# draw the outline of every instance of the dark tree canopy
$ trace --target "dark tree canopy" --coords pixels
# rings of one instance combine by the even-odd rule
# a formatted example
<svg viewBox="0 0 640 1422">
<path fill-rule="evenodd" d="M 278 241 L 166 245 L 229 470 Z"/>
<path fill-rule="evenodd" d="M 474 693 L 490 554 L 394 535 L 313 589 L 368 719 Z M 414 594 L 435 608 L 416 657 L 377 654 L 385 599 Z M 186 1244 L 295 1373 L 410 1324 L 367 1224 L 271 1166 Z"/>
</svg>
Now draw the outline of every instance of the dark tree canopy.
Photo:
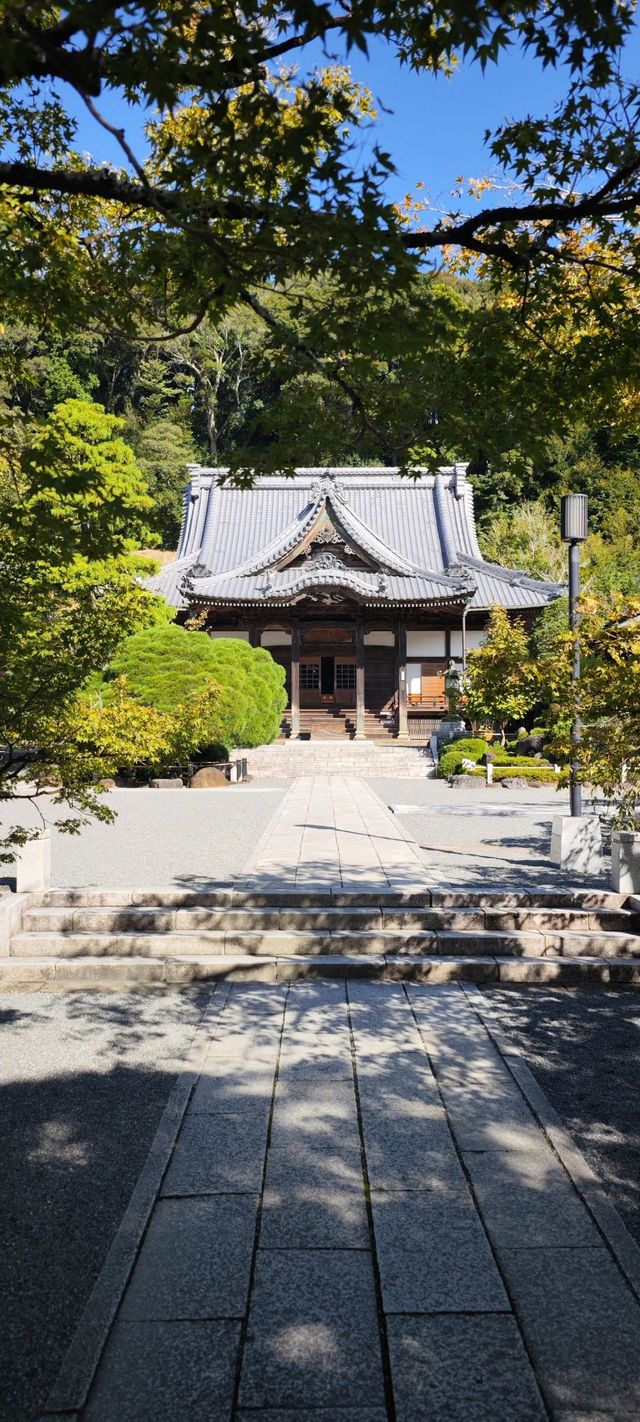
<svg viewBox="0 0 640 1422">
<path fill-rule="evenodd" d="M 596 259 L 583 249 L 586 236 L 614 247 L 616 269 L 634 241 L 639 199 L 638 86 L 618 81 L 619 51 L 633 23 L 633 5 L 613 0 L 559 0 L 553 5 L 516 0 L 508 8 L 480 1 L 354 0 L 348 5 L 301 0 L 255 0 L 123 5 L 92 0 L 52 7 L 7 0 L 0 22 L 0 78 L 4 84 L 0 177 L 6 203 L 4 285 L 29 302 L 46 289 L 50 311 L 73 301 L 76 320 L 104 318 L 109 299 L 112 319 L 126 325 L 143 316 L 153 325 L 189 325 L 209 309 L 217 319 L 240 301 L 261 310 L 260 288 L 264 282 L 285 284 L 300 273 L 332 274 L 355 295 L 408 280 L 420 255 L 447 247 L 521 271 L 552 269 L 558 260 L 584 265 Z M 375 147 L 365 167 L 353 134 L 371 119 L 371 100 L 333 60 L 374 37 L 385 40 L 402 63 L 429 75 L 470 56 L 486 67 L 513 45 L 567 71 L 567 98 L 554 116 L 525 115 L 492 135 L 492 157 L 518 185 L 512 201 L 436 216 L 425 211 L 409 226 L 384 197 L 390 156 Z M 66 102 L 70 91 L 121 145 L 122 167 L 95 163 L 75 148 L 75 125 Z M 150 114 L 150 155 L 142 157 L 109 118 L 109 97 L 117 92 Z M 328 67 L 308 69 L 307 48 L 321 40 Z"/>
</svg>

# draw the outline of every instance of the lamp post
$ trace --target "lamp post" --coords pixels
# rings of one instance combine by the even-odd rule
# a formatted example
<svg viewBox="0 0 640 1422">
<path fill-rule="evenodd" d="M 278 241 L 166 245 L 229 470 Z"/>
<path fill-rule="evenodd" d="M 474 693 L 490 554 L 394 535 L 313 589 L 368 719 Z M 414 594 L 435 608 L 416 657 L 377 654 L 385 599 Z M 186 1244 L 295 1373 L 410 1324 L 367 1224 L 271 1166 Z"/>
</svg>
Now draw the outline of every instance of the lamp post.
<svg viewBox="0 0 640 1422">
<path fill-rule="evenodd" d="M 580 591 L 580 544 L 585 541 L 588 533 L 588 497 L 581 494 L 568 494 L 561 499 L 561 536 L 563 541 L 569 545 L 569 625 L 572 632 L 577 633 L 579 626 L 579 614 L 577 604 Z M 582 812 L 582 802 L 581 787 L 578 781 L 578 760 L 581 731 L 580 721 L 576 715 L 573 722 L 572 731 L 573 751 L 570 786 L 570 811 L 572 817 L 580 817 Z M 579 682 L 581 672 L 580 643 L 576 635 L 572 673 L 573 685 Z"/>
</svg>

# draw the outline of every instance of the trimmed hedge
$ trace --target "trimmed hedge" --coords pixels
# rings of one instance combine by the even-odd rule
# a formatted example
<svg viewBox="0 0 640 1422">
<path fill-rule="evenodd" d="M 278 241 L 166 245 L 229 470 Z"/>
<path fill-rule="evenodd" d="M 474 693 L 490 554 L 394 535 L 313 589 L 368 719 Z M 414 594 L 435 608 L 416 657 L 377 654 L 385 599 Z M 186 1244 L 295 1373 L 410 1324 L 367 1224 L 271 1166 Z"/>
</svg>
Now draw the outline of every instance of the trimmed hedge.
<svg viewBox="0 0 640 1422">
<path fill-rule="evenodd" d="M 443 751 L 438 766 L 438 777 L 448 778 L 460 773 L 471 773 L 484 774 L 484 766 L 476 771 L 464 770 L 462 762 L 472 760 L 476 766 L 488 751 L 492 756 L 495 767 L 494 775 L 498 780 L 502 774 L 525 772 L 539 777 L 543 771 L 548 771 L 555 782 L 556 774 L 548 761 L 541 759 L 512 755 L 499 744 L 490 745 L 487 741 L 479 738 L 463 738 L 452 743 Z"/>
</svg>

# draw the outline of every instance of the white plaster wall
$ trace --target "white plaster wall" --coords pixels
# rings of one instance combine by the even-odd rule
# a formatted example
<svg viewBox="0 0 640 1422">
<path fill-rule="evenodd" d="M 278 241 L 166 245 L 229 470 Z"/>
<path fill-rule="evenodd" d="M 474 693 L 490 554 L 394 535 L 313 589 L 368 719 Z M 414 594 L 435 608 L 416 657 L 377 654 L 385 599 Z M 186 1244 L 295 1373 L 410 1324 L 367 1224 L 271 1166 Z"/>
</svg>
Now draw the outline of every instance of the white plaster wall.
<svg viewBox="0 0 640 1422">
<path fill-rule="evenodd" d="M 466 636 L 466 645 L 467 651 L 476 649 L 484 643 L 486 635 L 484 629 L 467 629 Z M 461 631 L 452 630 L 451 635 L 451 655 L 458 658 L 462 658 L 462 636 Z"/>
<path fill-rule="evenodd" d="M 210 632 L 209 636 L 215 640 L 223 638 L 231 638 L 241 640 L 248 642 L 250 639 L 248 631 L 234 629 L 227 631 L 215 630 Z"/>
<path fill-rule="evenodd" d="M 445 630 L 418 629 L 420 630 L 407 630 L 407 657 L 439 657 L 445 655 L 446 647 Z"/>
<path fill-rule="evenodd" d="M 393 631 L 380 629 L 382 630 L 365 633 L 364 638 L 364 642 L 365 646 L 378 646 L 395 647 L 395 636 Z"/>
<path fill-rule="evenodd" d="M 288 631 L 282 628 L 266 628 L 261 635 L 261 643 L 262 647 L 280 646 L 290 646 L 292 641 L 292 634 Z"/>
<path fill-rule="evenodd" d="M 407 690 L 409 695 L 421 695 L 421 663 L 407 663 Z"/>
</svg>

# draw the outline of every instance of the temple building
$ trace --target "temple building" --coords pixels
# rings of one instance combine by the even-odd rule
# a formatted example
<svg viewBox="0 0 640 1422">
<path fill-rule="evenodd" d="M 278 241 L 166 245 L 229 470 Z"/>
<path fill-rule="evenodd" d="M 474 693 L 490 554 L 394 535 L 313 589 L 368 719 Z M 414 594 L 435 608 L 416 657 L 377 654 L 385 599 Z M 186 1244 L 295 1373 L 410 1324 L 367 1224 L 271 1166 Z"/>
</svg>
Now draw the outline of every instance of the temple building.
<svg viewBox="0 0 640 1422">
<path fill-rule="evenodd" d="M 262 476 L 246 491 L 224 483 L 225 470 L 191 466 L 177 558 L 147 584 L 180 610 L 180 621 L 199 613 L 201 626 L 213 637 L 238 637 L 265 648 L 285 667 L 289 700 L 285 731 L 292 737 L 342 735 L 357 738 L 391 736 L 403 742 L 427 740 L 447 712 L 444 675 L 452 663 L 463 669 L 468 650 L 480 646 L 491 606 L 497 604 L 531 622 L 564 588 L 485 561 L 478 546 L 472 488 L 463 463 L 431 473 L 418 471 L 411 479 L 387 467 L 299 468 L 294 477 Z"/>
</svg>

